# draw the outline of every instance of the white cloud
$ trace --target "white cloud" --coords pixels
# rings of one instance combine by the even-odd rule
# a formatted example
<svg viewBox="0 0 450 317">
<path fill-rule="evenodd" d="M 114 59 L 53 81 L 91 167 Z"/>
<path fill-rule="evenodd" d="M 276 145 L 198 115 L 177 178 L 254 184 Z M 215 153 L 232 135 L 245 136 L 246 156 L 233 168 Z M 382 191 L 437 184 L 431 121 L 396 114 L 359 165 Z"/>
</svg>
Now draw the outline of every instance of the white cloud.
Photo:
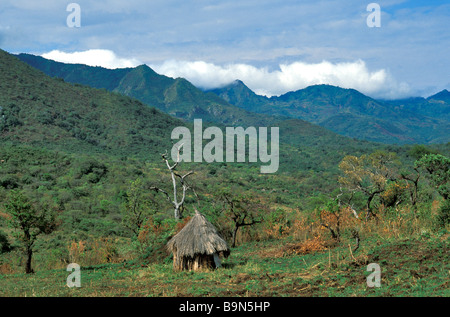
<svg viewBox="0 0 450 317">
<path fill-rule="evenodd" d="M 344 88 L 353 88 L 371 97 L 391 99 L 409 96 L 412 90 L 406 83 L 399 83 L 384 69 L 370 71 L 362 59 L 352 62 L 334 63 L 323 61 L 319 63 L 309 63 L 298 61 L 287 64 L 280 64 L 277 70 L 270 70 L 265 67 L 257 67 L 247 64 L 239 63 L 220 66 L 215 64 L 202 61 L 185 61 L 169 60 L 159 64 L 149 66 L 159 73 L 171 77 L 184 77 L 198 87 L 205 89 L 211 89 L 227 85 L 237 79 L 241 80 L 257 94 L 268 96 L 280 95 L 290 91 L 302 89 L 308 86 L 319 84 L 326 84 L 338 86 Z M 56 50 L 41 55 L 45 58 L 65 63 L 77 63 L 92 66 L 99 66 L 112 69 L 118 68 L 135 67 L 143 63 L 133 58 L 120 58 L 113 51 L 96 49 L 79 52 L 68 53 Z"/>
<path fill-rule="evenodd" d="M 344 63 L 331 63 L 327 61 L 316 63 L 295 62 L 288 64 L 281 64 L 277 70 L 270 71 L 266 68 L 259 68 L 246 64 L 230 64 L 221 66 L 201 61 L 179 61 L 171 60 L 158 65 L 150 65 L 158 73 L 173 77 L 183 77 L 190 81 L 196 86 L 206 89 L 216 88 L 228 84 L 237 79 L 241 80 L 256 93 L 268 96 L 279 95 L 304 88 L 311 85 L 320 84 L 328 84 L 346 88 L 352 88 L 372 97 L 381 98 L 398 98 L 408 96 L 410 89 L 406 83 L 399 83 L 384 69 L 370 71 L 363 60 Z"/>
<path fill-rule="evenodd" d="M 110 69 L 134 67 L 138 66 L 142 64 L 136 59 L 127 59 L 118 57 L 115 53 L 109 50 L 91 49 L 93 50 L 89 50 L 80 52 L 66 53 L 58 50 L 54 50 L 48 53 L 42 54 L 44 58 L 60 62 L 74 64 L 83 64 L 91 66 L 99 66 Z"/>
</svg>

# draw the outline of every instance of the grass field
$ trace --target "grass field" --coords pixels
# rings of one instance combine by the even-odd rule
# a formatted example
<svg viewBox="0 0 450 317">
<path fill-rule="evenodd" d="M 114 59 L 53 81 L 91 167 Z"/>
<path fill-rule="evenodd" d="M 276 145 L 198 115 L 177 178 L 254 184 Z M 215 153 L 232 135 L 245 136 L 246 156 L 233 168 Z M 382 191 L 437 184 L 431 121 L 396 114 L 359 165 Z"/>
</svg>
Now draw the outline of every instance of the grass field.
<svg viewBox="0 0 450 317">
<path fill-rule="evenodd" d="M 20 274 L 0 275 L 0 296 L 41 297 L 85 297 L 90 296 L 141 297 L 300 297 L 379 296 L 446 297 L 450 296 L 450 276 L 449 247 L 450 237 L 448 233 L 437 237 L 427 237 L 411 240 L 377 242 L 373 240 L 362 242 L 358 251 L 354 254 L 345 246 L 331 247 L 324 251 L 307 254 L 298 254 L 289 251 L 295 250 L 295 245 L 287 241 L 270 241 L 247 243 L 232 250 L 231 256 L 224 261 L 222 268 L 208 272 L 173 272 L 169 256 L 164 264 L 135 265 L 127 263 L 119 264 L 110 264 L 81 268 L 81 288 L 68 288 L 65 281 L 70 273 L 63 270 L 39 271 L 33 275 Z M 372 273 L 367 271 L 368 263 L 378 263 L 381 268 L 381 286 L 372 288 L 367 286 L 367 276 Z"/>
</svg>

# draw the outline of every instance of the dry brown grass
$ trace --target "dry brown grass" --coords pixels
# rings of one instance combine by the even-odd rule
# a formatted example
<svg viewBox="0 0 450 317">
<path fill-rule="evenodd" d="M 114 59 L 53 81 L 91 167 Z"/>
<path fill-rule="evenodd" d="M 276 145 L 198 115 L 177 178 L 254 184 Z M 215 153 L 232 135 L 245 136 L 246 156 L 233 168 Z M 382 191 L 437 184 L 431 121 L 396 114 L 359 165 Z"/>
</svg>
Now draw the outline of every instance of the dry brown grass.
<svg viewBox="0 0 450 317">
<path fill-rule="evenodd" d="M 69 259 L 68 259 L 70 263 L 77 263 L 81 265 L 95 265 L 107 263 L 119 263 L 124 260 L 117 254 L 116 249 L 117 242 L 116 239 L 108 238 L 97 238 L 90 241 L 73 241 L 69 243 L 68 247 Z"/>
<path fill-rule="evenodd" d="M 12 274 L 13 272 L 13 271 L 10 265 L 8 264 L 1 264 L 0 267 L 0 274 Z"/>
</svg>

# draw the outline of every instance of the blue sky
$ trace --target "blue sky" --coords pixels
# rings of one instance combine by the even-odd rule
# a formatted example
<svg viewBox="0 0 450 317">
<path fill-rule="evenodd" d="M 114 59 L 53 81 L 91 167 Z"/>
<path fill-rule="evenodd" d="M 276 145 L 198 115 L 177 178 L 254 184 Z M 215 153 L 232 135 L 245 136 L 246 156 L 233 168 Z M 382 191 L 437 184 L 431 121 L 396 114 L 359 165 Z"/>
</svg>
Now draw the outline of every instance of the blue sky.
<svg viewBox="0 0 450 317">
<path fill-rule="evenodd" d="M 259 94 L 274 95 L 303 88 L 311 84 L 326 83 L 359 90 L 375 98 L 396 98 L 419 95 L 427 96 L 445 88 L 450 89 L 450 31 L 450 2 L 442 0 L 420 1 L 393 0 L 377 1 L 381 8 L 381 28 L 367 27 L 367 4 L 376 1 L 353 0 L 286 1 L 252 0 L 199 0 L 195 1 L 167 0 L 111 0 L 101 1 L 83 0 L 73 1 L 50 0 L 0 0 L 0 48 L 13 53 L 28 52 L 67 62 L 78 62 L 101 65 L 112 68 L 147 64 L 160 73 L 175 77 L 185 77 L 201 88 L 211 88 L 225 84 L 239 78 Z M 69 13 L 65 10 L 71 1 L 81 6 L 81 28 L 69 28 L 65 22 Z"/>
</svg>

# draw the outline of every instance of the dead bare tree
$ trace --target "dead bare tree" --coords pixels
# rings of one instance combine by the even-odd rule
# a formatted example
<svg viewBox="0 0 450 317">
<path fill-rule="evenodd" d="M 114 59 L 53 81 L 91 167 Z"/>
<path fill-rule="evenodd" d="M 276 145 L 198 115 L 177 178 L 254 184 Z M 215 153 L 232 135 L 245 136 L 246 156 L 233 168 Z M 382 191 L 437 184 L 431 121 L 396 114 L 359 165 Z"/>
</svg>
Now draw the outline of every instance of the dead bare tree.
<svg viewBox="0 0 450 317">
<path fill-rule="evenodd" d="M 150 189 L 164 194 L 169 202 L 173 205 L 174 211 L 174 215 L 175 219 L 181 219 L 183 213 L 186 195 L 187 190 L 191 187 L 186 183 L 186 178 L 195 172 L 191 171 L 181 176 L 176 170 L 181 160 L 180 157 L 180 150 L 181 146 L 177 150 L 177 160 L 172 166 L 169 162 L 168 156 L 167 152 L 161 155 L 166 164 L 171 174 L 173 189 L 173 200 L 168 192 L 158 187 L 154 186 L 150 187 Z M 182 192 L 181 199 L 179 199 L 177 178 L 180 184 Z"/>
</svg>

